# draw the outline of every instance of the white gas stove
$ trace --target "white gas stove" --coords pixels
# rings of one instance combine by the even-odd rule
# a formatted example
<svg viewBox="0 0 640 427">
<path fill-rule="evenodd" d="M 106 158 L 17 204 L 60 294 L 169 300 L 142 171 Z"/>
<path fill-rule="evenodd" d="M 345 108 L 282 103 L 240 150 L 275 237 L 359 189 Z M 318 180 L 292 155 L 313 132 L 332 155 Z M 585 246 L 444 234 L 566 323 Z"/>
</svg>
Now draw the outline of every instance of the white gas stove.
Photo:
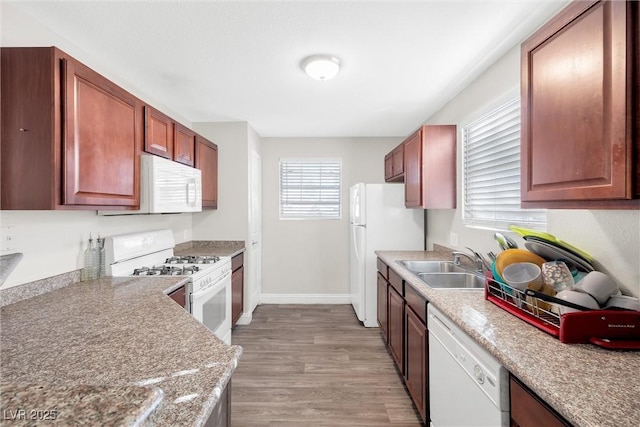
<svg viewBox="0 0 640 427">
<path fill-rule="evenodd" d="M 221 339 L 230 344 L 231 338 L 231 257 L 191 255 L 175 255 L 173 250 L 175 246 L 172 230 L 157 230 L 153 231 L 112 236 L 105 239 L 105 256 L 108 272 L 111 276 L 151 277 L 164 275 L 189 276 L 190 281 L 187 287 L 187 310 L 198 320 L 207 326 Z"/>
</svg>

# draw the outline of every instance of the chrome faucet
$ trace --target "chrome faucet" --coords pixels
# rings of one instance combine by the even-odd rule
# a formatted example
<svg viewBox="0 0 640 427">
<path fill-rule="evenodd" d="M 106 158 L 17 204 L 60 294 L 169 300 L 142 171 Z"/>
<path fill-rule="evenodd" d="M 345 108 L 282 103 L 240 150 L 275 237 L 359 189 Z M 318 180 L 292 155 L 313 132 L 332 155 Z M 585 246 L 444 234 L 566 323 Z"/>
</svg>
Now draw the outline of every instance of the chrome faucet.
<svg viewBox="0 0 640 427">
<path fill-rule="evenodd" d="M 456 251 L 452 251 L 454 265 L 460 266 L 460 257 L 465 257 L 474 264 L 475 264 L 477 272 L 482 273 L 485 271 L 489 271 L 490 269 L 489 263 L 484 259 L 484 257 L 477 252 L 470 248 L 466 247 L 473 255 L 470 255 L 464 252 Z"/>
</svg>

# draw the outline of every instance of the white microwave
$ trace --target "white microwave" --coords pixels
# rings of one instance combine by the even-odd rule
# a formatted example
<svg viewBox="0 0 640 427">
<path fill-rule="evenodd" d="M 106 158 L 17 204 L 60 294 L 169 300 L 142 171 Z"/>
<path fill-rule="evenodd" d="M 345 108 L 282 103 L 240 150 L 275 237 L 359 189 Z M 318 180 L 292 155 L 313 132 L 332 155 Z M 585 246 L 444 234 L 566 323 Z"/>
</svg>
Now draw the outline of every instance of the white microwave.
<svg viewBox="0 0 640 427">
<path fill-rule="evenodd" d="M 99 215 L 155 214 L 163 213 L 202 212 L 202 184 L 201 171 L 197 169 L 158 156 L 147 154 L 141 154 L 140 210 L 98 211 Z"/>
</svg>

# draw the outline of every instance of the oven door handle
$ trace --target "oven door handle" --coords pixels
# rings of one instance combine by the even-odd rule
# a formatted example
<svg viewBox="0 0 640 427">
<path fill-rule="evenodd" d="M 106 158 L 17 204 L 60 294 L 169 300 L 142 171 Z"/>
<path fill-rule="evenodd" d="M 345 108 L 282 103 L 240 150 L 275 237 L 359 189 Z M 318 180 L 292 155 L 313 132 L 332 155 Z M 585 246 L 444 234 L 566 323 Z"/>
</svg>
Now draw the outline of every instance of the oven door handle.
<svg viewBox="0 0 640 427">
<path fill-rule="evenodd" d="M 214 281 L 210 283 L 204 288 L 203 288 L 198 291 L 193 293 L 192 295 L 194 299 L 197 298 L 201 297 L 209 292 L 213 289 L 219 284 L 231 276 L 231 271 L 228 271 Z"/>
</svg>

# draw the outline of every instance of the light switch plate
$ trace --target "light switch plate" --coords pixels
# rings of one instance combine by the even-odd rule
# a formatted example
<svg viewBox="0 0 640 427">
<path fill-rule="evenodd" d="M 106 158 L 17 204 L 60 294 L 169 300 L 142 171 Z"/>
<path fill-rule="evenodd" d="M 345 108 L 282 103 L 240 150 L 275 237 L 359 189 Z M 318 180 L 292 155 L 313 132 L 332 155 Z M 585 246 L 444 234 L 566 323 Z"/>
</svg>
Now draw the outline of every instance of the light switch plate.
<svg viewBox="0 0 640 427">
<path fill-rule="evenodd" d="M 458 245 L 458 235 L 459 234 L 451 232 L 453 233 L 450 233 L 450 245 L 454 247 L 457 247 Z"/>
</svg>

